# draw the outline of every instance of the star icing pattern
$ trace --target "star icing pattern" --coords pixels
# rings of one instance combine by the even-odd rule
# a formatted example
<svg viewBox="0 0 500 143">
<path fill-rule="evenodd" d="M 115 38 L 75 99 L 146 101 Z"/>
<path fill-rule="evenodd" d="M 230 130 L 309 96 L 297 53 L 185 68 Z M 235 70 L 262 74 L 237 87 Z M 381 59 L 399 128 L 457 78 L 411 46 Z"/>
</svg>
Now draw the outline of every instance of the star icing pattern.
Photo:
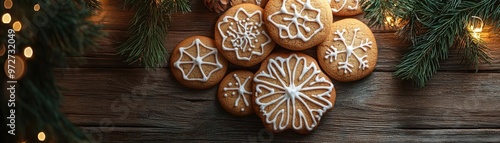
<svg viewBox="0 0 500 143">
<path fill-rule="evenodd" d="M 234 83 L 235 87 L 233 87 L 233 83 L 229 82 L 227 87 L 224 87 L 223 90 L 227 92 L 227 91 L 231 91 L 231 95 L 234 96 L 238 96 L 236 100 L 234 105 L 235 107 L 239 105 L 239 102 L 242 97 L 244 102 L 245 106 L 249 107 L 249 103 L 246 98 L 245 95 L 252 95 L 252 92 L 245 89 L 246 85 L 249 81 L 251 78 L 252 77 L 247 77 L 243 83 L 242 83 L 240 78 L 236 75 L 238 74 L 234 74 L 233 76 L 236 80 L 236 83 Z M 224 93 L 224 97 L 226 97 L 229 95 L 225 94 Z M 245 108 L 241 108 L 242 113 L 244 109 Z"/>
<path fill-rule="evenodd" d="M 216 48 L 209 47 L 202 43 L 200 39 L 196 39 L 192 44 L 186 47 L 181 47 L 179 48 L 180 52 L 180 56 L 178 60 L 174 63 L 174 66 L 180 70 L 182 72 L 184 80 L 196 81 L 200 81 L 205 82 L 210 78 L 211 74 L 221 69 L 224 66 L 219 62 L 218 57 L 218 52 Z M 203 71 L 202 65 L 207 65 L 216 67 L 207 74 Z M 201 77 L 190 77 L 190 76 L 197 66 L 198 69 L 201 73 Z M 191 49 L 192 48 L 196 48 L 196 55 L 194 56 L 188 53 L 187 50 Z M 184 65 L 185 64 L 192 65 L 190 69 L 186 72 L 180 65 Z M 201 55 L 200 50 L 201 52 L 201 48 L 206 48 L 204 49 L 211 51 L 204 55 Z M 203 60 L 209 57 L 213 57 L 215 60 L 215 62 L 209 62 Z M 183 57 L 185 56 L 189 57 L 190 61 L 182 61 Z"/>
<path fill-rule="evenodd" d="M 223 39 L 222 42 L 222 49 L 226 51 L 234 51 L 238 60 L 251 60 L 253 55 L 259 56 L 263 55 L 264 48 L 267 44 L 271 43 L 271 39 L 265 31 L 261 27 L 263 26 L 262 17 L 262 11 L 256 11 L 250 14 L 242 8 L 239 8 L 234 16 L 225 16 L 222 21 L 218 23 L 219 31 Z M 260 35 L 264 35 L 267 40 L 263 44 L 257 45 L 259 41 L 258 39 Z M 229 29 L 226 31 L 222 31 L 221 28 L 222 25 L 226 25 L 229 24 Z M 257 16 L 259 21 L 255 22 L 249 21 Z M 243 56 L 239 54 L 250 52 L 249 56 Z M 230 42 L 231 47 L 226 47 L 226 42 Z M 239 16 L 243 16 L 245 18 L 240 19 Z"/>
<path fill-rule="evenodd" d="M 351 72 L 352 72 L 352 69 L 350 69 L 354 66 L 349 62 L 349 58 L 350 56 L 354 56 L 357 60 L 359 63 L 359 67 L 357 68 L 364 70 L 368 67 L 369 67 L 368 62 L 365 58 L 369 57 L 366 54 L 361 57 L 354 52 L 354 50 L 359 49 L 361 49 L 366 53 L 367 49 L 372 47 L 372 41 L 369 41 L 368 37 L 366 40 L 361 40 L 360 44 L 356 46 L 354 44 L 355 40 L 357 36 L 357 32 L 361 29 L 360 28 L 356 28 L 355 30 L 354 28 L 354 35 L 352 39 L 350 44 L 347 44 L 347 42 L 343 35 L 346 31 L 344 28 L 341 33 L 338 29 L 334 34 L 335 34 L 339 36 L 339 38 L 334 38 L 334 41 L 338 41 L 340 40 L 345 45 L 345 49 L 343 50 L 338 50 L 336 47 L 332 46 L 326 51 L 326 54 L 325 59 L 329 59 L 330 62 L 333 62 L 333 59 L 337 60 L 338 54 L 342 53 L 346 54 L 344 62 L 340 61 L 338 69 L 340 70 L 344 69 L 344 73 Z"/>
<path fill-rule="evenodd" d="M 280 10 L 268 16 L 268 21 L 275 25 L 279 30 L 279 36 L 284 39 L 286 38 L 290 39 L 294 39 L 299 38 L 303 41 L 307 42 L 316 34 L 321 31 L 324 27 L 320 19 L 320 15 L 321 11 L 317 8 L 314 8 L 311 4 L 311 0 L 307 0 L 304 2 L 301 0 L 294 0 L 300 4 L 300 6 L 298 6 L 293 3 L 289 6 L 292 8 L 292 11 L 288 11 L 286 4 L 287 4 L 287 0 L 284 0 Z M 306 25 L 308 23 L 315 23 L 320 26 L 316 30 L 312 30 L 311 28 Z M 279 24 L 273 20 L 273 17 L 283 17 L 280 22 L 285 22 L 285 24 Z M 310 11 L 315 11 L 317 14 L 313 17 L 308 17 L 307 14 Z M 293 28 L 297 31 L 294 36 L 289 30 Z M 305 31 L 305 33 L 302 32 Z"/>
<path fill-rule="evenodd" d="M 334 8 L 332 8 L 332 12 L 336 12 L 334 13 L 341 11 L 346 5 L 348 0 L 342 0 L 343 1 L 343 2 L 342 6 L 338 9 Z M 353 0 L 357 3 L 356 4 L 354 7 L 350 6 L 347 6 L 347 9 L 350 10 L 357 10 L 359 5 L 359 0 Z M 339 3 L 341 0 L 335 0 L 334 1 L 335 3 Z M 329 2 L 330 4 L 332 0 L 329 0 Z"/>
<path fill-rule="evenodd" d="M 283 130 L 290 127 L 296 130 L 300 130 L 304 127 L 309 131 L 318 125 L 322 115 L 334 105 L 329 101 L 334 85 L 324 77 L 320 77 L 321 70 L 312 62 L 308 64 L 305 57 L 299 57 L 295 53 L 286 58 L 279 57 L 270 59 L 267 66 L 267 70 L 262 71 L 254 77 L 255 93 L 255 104 L 260 107 L 260 111 L 264 118 L 266 123 L 272 125 L 274 130 Z"/>
</svg>

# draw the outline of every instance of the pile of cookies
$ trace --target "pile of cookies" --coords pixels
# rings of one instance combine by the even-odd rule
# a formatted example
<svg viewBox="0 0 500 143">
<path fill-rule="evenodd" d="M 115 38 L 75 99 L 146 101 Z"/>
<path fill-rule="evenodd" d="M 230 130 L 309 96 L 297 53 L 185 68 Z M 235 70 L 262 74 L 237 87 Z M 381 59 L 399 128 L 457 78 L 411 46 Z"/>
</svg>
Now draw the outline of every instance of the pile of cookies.
<svg viewBox="0 0 500 143">
<path fill-rule="evenodd" d="M 348 18 L 333 22 L 333 16 L 350 16 L 362 13 L 358 0 L 243 0 L 242 4 L 235 5 L 224 13 L 215 24 L 215 41 L 208 37 L 200 36 L 189 37 L 178 44 L 171 55 L 170 65 L 172 73 L 179 82 L 188 87 L 198 89 L 207 89 L 219 84 L 217 96 L 222 107 L 231 114 L 242 116 L 256 113 L 262 120 L 264 126 L 271 131 L 278 132 L 290 129 L 303 134 L 309 133 L 318 126 L 321 118 L 327 110 L 333 109 L 336 96 L 334 86 L 330 78 L 342 82 L 349 82 L 361 79 L 369 75 L 373 71 L 376 64 L 378 51 L 374 36 L 369 28 L 362 22 L 356 19 Z M 233 71 L 226 75 L 229 63 L 242 67 L 250 67 L 260 64 L 260 68 L 255 74 L 251 71 L 241 70 Z M 315 48 L 317 52 L 317 59 L 305 54 L 299 51 Z M 276 44 L 291 51 L 285 53 L 273 52 Z"/>
</svg>

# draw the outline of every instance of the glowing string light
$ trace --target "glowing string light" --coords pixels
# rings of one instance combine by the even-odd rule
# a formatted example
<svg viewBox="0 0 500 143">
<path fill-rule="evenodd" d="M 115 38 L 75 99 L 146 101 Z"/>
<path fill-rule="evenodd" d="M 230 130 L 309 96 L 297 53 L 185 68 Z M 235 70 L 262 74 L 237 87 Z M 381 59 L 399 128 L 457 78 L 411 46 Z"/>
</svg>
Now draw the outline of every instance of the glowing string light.
<svg viewBox="0 0 500 143">
<path fill-rule="evenodd" d="M 480 17 L 476 16 L 472 16 L 472 18 L 470 22 L 469 31 L 473 32 L 470 34 L 475 38 L 479 39 L 480 38 L 480 34 L 483 30 L 484 24 L 483 20 Z"/>
<path fill-rule="evenodd" d="M 7 24 L 11 22 L 11 17 L 9 13 L 5 13 L 2 17 L 2 22 L 5 24 Z"/>
<path fill-rule="evenodd" d="M 30 47 L 26 47 L 24 50 L 24 56 L 27 58 L 31 58 L 33 55 L 33 49 Z"/>
<path fill-rule="evenodd" d="M 39 142 L 40 141 L 44 141 L 46 138 L 46 136 L 44 132 L 39 132 L 37 137 L 38 137 Z"/>
</svg>

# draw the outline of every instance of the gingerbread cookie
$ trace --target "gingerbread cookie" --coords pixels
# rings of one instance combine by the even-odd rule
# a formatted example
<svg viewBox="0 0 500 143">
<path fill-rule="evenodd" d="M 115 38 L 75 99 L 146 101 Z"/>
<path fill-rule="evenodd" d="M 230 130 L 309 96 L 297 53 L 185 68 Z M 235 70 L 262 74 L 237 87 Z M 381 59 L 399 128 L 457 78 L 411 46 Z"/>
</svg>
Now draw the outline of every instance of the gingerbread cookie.
<svg viewBox="0 0 500 143">
<path fill-rule="evenodd" d="M 254 93 L 253 99 L 254 109 L 263 122 L 264 126 L 268 129 L 274 132 L 280 132 L 288 129 L 292 129 L 299 133 L 304 134 L 309 133 L 319 125 L 321 118 L 326 111 L 333 108 L 336 96 L 334 86 L 330 80 L 321 70 L 313 57 L 300 53 L 287 54 L 279 53 L 270 55 L 268 60 L 263 63 L 253 79 Z"/>
<path fill-rule="evenodd" d="M 248 3 L 256 5 L 261 7 L 265 7 L 268 1 L 269 0 L 232 0 L 231 3 L 232 6 L 236 6 L 236 5 L 244 3 Z"/>
<path fill-rule="evenodd" d="M 254 74 L 250 71 L 238 70 L 240 71 L 235 71 L 228 74 L 221 82 L 218 89 L 217 96 L 220 103 L 223 108 L 228 112 L 234 115 L 240 116 L 244 116 L 249 115 L 254 113 L 251 102 L 252 88 L 252 79 Z"/>
<path fill-rule="evenodd" d="M 328 0 L 330 3 L 331 8 L 334 16 L 352 16 L 357 15 L 362 13 L 363 11 L 359 2 L 359 0 Z"/>
<path fill-rule="evenodd" d="M 261 7 L 251 4 L 240 4 L 229 9 L 219 18 L 215 28 L 215 38 L 216 44 L 219 50 L 226 59 L 232 63 L 240 66 L 249 67 L 260 63 L 269 55 L 274 48 L 275 44 L 269 36 L 263 23 L 262 14 L 263 9 Z"/>
<path fill-rule="evenodd" d="M 330 30 L 331 24 L 333 19 L 331 9 L 327 0 L 273 0 L 268 2 L 264 14 L 266 21 L 266 26 L 271 37 L 277 43 L 285 48 L 292 50 L 304 50 L 316 46 L 325 40 Z"/>
<path fill-rule="evenodd" d="M 186 39 L 180 42 L 176 47 L 171 55 L 170 65 L 171 71 L 175 78 L 182 84 L 188 87 L 198 89 L 204 89 L 209 88 L 214 86 L 223 78 L 226 71 L 228 63 L 218 51 L 215 47 L 214 41 L 210 38 L 203 36 L 194 36 Z"/>
<path fill-rule="evenodd" d="M 318 60 L 321 66 L 329 76 L 336 80 L 343 82 L 355 81 L 363 78 L 372 73 L 376 65 L 378 52 L 375 38 L 369 27 L 357 19 L 347 18 L 333 23 L 331 33 L 323 43 L 319 45 L 317 50 Z"/>
</svg>

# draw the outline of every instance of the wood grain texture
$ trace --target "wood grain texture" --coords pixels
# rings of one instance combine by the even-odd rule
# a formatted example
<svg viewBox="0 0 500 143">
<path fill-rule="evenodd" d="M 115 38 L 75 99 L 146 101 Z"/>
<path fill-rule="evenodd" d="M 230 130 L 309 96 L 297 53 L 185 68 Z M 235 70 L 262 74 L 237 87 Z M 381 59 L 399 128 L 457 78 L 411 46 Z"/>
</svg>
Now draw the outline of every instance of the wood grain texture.
<svg viewBox="0 0 500 143">
<path fill-rule="evenodd" d="M 484 34 L 483 38 L 490 48 L 490 54 L 493 59 L 491 64 L 481 64 L 479 73 L 462 66 L 455 50 L 451 52 L 448 60 L 441 62 L 441 68 L 425 88 L 417 88 L 408 82 L 396 79 L 391 75 L 403 55 L 407 51 L 407 44 L 396 37 L 393 30 L 373 29 L 379 47 L 379 57 L 375 72 L 363 80 L 351 83 L 334 83 L 337 93 L 337 99 L 334 109 L 326 114 L 322 119 L 319 127 L 309 135 L 300 135 L 291 131 L 275 134 L 266 131 L 259 118 L 254 115 L 247 117 L 235 117 L 224 111 L 216 99 L 216 87 L 206 90 L 194 90 L 186 88 L 179 84 L 171 74 L 167 64 L 160 68 L 150 71 L 144 69 L 137 64 L 129 64 L 122 62 L 124 58 L 116 55 L 116 47 L 127 39 L 128 22 L 134 13 L 123 9 L 120 5 L 123 0 L 103 1 L 103 11 L 91 19 L 102 24 L 109 37 L 101 42 L 101 48 L 91 52 L 82 57 L 71 57 L 71 59 L 84 59 L 89 61 L 81 67 L 68 69 L 57 79 L 63 89 L 64 99 L 62 110 L 73 123 L 80 127 L 97 142 L 275 142 L 500 142 L 500 42 L 500 36 L 493 34 Z M 166 39 L 168 52 L 172 51 L 176 44 L 185 38 L 196 35 L 213 36 L 213 28 L 218 15 L 206 9 L 200 0 L 191 0 L 193 12 L 184 14 L 176 14 L 172 16 L 174 22 L 169 28 L 169 33 Z M 315 50 L 307 50 L 303 53 L 315 56 Z M 233 65 L 228 72 L 241 68 Z M 256 72 L 256 66 L 249 69 Z M 355 16 L 363 21 L 362 16 Z M 55 73 L 63 73 L 60 69 Z"/>
</svg>

